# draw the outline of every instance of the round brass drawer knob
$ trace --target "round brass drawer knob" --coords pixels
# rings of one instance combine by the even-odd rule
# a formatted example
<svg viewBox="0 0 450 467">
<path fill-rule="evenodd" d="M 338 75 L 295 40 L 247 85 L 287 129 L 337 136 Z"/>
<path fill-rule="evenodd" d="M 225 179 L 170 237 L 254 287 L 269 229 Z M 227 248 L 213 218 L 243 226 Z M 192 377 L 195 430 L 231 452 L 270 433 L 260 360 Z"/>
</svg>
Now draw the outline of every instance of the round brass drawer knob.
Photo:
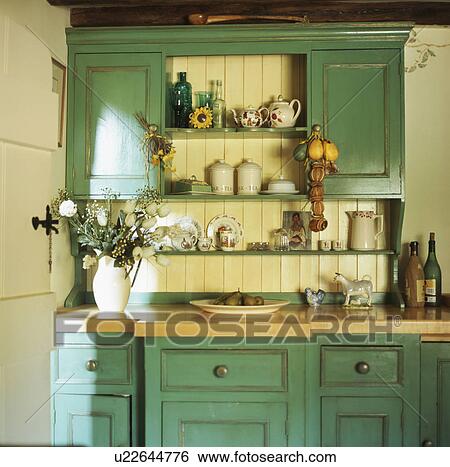
<svg viewBox="0 0 450 467">
<path fill-rule="evenodd" d="M 366 374 L 370 371 L 370 367 L 368 363 L 364 362 L 358 362 L 355 367 L 356 371 L 360 374 Z"/>
<path fill-rule="evenodd" d="M 424 440 L 422 444 L 423 447 L 431 447 L 433 446 L 433 442 L 430 440 Z"/>
<path fill-rule="evenodd" d="M 91 359 L 86 362 L 86 367 L 87 371 L 91 371 L 92 372 L 97 370 L 98 368 L 98 361 L 96 360 Z"/>
<path fill-rule="evenodd" d="M 225 365 L 221 365 L 214 368 L 214 373 L 216 377 L 220 378 L 224 378 L 228 373 L 228 369 Z"/>
</svg>

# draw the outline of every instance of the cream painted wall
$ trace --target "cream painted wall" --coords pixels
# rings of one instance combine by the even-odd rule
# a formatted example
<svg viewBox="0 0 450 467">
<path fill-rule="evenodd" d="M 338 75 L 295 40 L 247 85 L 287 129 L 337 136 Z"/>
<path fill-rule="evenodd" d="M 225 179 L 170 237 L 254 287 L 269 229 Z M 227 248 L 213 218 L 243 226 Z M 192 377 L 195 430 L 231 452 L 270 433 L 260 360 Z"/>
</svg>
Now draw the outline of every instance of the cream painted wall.
<svg viewBox="0 0 450 467">
<path fill-rule="evenodd" d="M 50 374 L 49 353 L 53 345 L 53 326 L 56 297 L 51 291 L 51 279 L 48 269 L 48 240 L 42 230 L 35 232 L 31 225 L 31 216 L 45 214 L 45 207 L 54 191 L 54 185 L 64 185 L 64 148 L 57 149 L 58 98 L 52 91 L 52 55 L 65 63 L 66 51 L 64 29 L 69 22 L 66 10 L 50 8 L 45 0 L 16 1 L 3 0 L 0 5 L 0 135 L 0 445 L 48 445 L 50 441 Z"/>
<path fill-rule="evenodd" d="M 411 73 L 406 73 L 405 82 L 406 107 L 405 111 L 406 125 L 406 210 L 403 233 L 403 265 L 407 258 L 407 244 L 414 239 L 420 242 L 420 256 L 425 263 L 427 252 L 427 241 L 430 230 L 436 232 L 437 240 L 437 254 L 443 274 L 443 292 L 450 293 L 450 156 L 447 138 L 449 137 L 450 123 L 450 28 L 434 27 L 416 27 L 417 41 L 405 48 L 405 60 L 407 65 L 413 64 L 420 51 L 430 48 L 437 57 L 429 57 L 427 65 Z"/>
</svg>

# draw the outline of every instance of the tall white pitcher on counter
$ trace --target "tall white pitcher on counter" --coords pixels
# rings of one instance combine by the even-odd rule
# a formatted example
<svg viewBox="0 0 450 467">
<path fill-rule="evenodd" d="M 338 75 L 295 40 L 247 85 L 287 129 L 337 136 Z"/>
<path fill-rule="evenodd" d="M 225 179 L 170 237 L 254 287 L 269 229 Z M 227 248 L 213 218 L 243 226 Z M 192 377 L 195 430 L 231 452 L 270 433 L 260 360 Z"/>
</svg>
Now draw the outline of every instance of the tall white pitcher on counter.
<svg viewBox="0 0 450 467">
<path fill-rule="evenodd" d="M 347 213 L 351 219 L 351 237 L 350 248 L 354 250 L 371 250 L 376 249 L 376 242 L 378 238 L 382 233 L 384 228 L 384 220 L 383 215 L 377 214 L 373 211 L 347 211 Z M 377 228 L 377 223 L 378 225 L 378 231 Z"/>
</svg>

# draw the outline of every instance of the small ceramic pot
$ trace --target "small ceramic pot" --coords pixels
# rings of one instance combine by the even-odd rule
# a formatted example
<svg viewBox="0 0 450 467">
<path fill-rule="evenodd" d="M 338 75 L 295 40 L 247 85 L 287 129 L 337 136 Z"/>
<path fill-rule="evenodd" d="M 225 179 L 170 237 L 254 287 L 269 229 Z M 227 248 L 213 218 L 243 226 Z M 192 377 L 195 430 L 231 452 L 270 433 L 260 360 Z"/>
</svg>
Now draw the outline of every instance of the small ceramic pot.
<svg viewBox="0 0 450 467">
<path fill-rule="evenodd" d="M 319 246 L 320 250 L 325 251 L 330 251 L 331 249 L 331 241 L 329 240 L 320 240 L 319 242 Z"/>
<path fill-rule="evenodd" d="M 341 251 L 343 248 L 343 244 L 341 240 L 333 240 L 332 242 L 332 246 L 333 250 L 337 251 Z"/>
<path fill-rule="evenodd" d="M 210 178 L 212 190 L 215 193 L 221 195 L 230 195 L 234 194 L 234 168 L 226 163 L 224 159 L 222 159 L 213 164 L 210 168 Z"/>
<path fill-rule="evenodd" d="M 262 170 L 261 166 L 252 161 L 252 159 L 245 159 L 243 163 L 237 168 L 238 178 L 238 194 L 247 195 L 254 195 L 258 194 L 261 190 Z"/>
<path fill-rule="evenodd" d="M 185 235 L 181 235 L 172 239 L 172 244 L 175 249 L 179 251 L 188 251 L 193 249 L 196 243 L 197 239 L 194 235 L 191 236 L 187 234 Z"/>
<path fill-rule="evenodd" d="M 198 239 L 197 246 L 200 251 L 208 251 L 210 248 L 212 244 L 212 239 L 208 237 L 201 237 Z"/>
</svg>

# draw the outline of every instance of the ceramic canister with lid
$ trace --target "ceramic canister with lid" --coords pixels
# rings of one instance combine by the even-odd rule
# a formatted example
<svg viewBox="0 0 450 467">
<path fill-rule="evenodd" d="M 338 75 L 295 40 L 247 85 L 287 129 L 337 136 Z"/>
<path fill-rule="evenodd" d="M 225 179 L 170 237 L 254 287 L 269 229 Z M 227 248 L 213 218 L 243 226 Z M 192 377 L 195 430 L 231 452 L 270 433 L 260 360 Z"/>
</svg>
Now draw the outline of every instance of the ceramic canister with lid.
<svg viewBox="0 0 450 467">
<path fill-rule="evenodd" d="M 262 168 L 251 159 L 247 158 L 237 169 L 238 175 L 238 194 L 245 195 L 253 195 L 258 194 L 261 190 L 262 172 Z"/>
<path fill-rule="evenodd" d="M 227 164 L 225 160 L 221 159 L 214 164 L 210 167 L 210 182 L 212 187 L 212 191 L 217 194 L 224 195 L 230 195 L 234 194 L 234 169 L 231 165 Z"/>
</svg>

